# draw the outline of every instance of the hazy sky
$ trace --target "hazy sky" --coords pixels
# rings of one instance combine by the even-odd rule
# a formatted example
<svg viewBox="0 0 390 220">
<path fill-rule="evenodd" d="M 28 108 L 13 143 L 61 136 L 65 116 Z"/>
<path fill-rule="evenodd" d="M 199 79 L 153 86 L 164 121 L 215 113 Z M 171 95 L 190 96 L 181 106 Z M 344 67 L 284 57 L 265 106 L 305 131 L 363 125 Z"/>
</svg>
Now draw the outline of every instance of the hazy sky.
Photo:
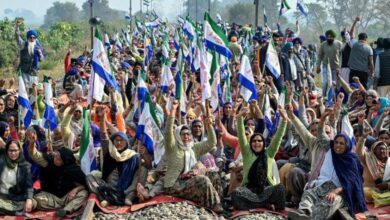
<svg viewBox="0 0 390 220">
<path fill-rule="evenodd" d="M 76 3 L 76 4 L 80 9 L 84 1 L 85 0 L 0 0 L 1 4 L 0 5 L 0 12 L 3 13 L 4 9 L 9 8 L 13 10 L 19 9 L 21 8 L 28 9 L 32 11 L 38 16 L 43 16 L 46 12 L 47 9 L 52 6 L 53 3 L 57 1 L 62 2 L 71 2 Z M 127 11 L 129 7 L 129 0 L 109 0 L 109 4 L 111 8 L 122 10 L 126 10 Z M 134 11 L 139 10 L 139 5 L 140 1 L 138 0 L 132 0 L 133 9 Z"/>
</svg>

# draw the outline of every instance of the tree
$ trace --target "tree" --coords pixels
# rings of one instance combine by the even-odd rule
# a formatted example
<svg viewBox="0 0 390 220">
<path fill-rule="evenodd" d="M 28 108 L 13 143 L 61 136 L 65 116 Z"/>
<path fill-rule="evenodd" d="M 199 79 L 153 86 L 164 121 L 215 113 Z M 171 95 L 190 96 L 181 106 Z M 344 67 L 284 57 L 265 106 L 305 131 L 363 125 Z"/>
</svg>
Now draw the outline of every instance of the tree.
<svg viewBox="0 0 390 220">
<path fill-rule="evenodd" d="M 335 22 L 340 32 L 344 28 L 349 28 L 356 16 L 358 16 L 361 18 L 361 22 L 358 23 L 358 27 L 361 31 L 365 31 L 369 25 L 375 23 L 375 17 L 373 13 L 378 2 L 383 0 L 318 0 L 324 2 L 329 10 L 330 15 L 334 18 Z"/>
<path fill-rule="evenodd" d="M 325 33 L 327 27 L 325 27 L 327 18 L 327 13 L 324 7 L 317 3 L 310 3 L 305 5 L 307 6 L 309 12 L 310 12 L 306 18 L 308 27 L 316 32 L 318 33 L 316 34 L 323 33 L 321 34 Z"/>
<path fill-rule="evenodd" d="M 100 17 L 103 23 L 110 21 L 121 20 L 125 20 L 125 15 L 129 12 L 125 11 L 121 11 L 113 9 L 110 8 L 108 4 L 108 0 L 95 0 L 93 4 L 94 17 L 95 16 Z M 89 1 L 87 1 L 83 3 L 82 8 L 82 18 L 86 21 L 88 21 L 90 17 L 90 5 Z"/>
<path fill-rule="evenodd" d="M 49 27 L 57 22 L 63 21 L 72 22 L 76 23 L 80 21 L 81 15 L 79 8 L 77 7 L 75 3 L 65 2 L 67 3 L 55 2 L 54 2 L 52 7 L 48 8 L 44 17 L 44 23 L 43 28 L 49 28 Z"/>
</svg>

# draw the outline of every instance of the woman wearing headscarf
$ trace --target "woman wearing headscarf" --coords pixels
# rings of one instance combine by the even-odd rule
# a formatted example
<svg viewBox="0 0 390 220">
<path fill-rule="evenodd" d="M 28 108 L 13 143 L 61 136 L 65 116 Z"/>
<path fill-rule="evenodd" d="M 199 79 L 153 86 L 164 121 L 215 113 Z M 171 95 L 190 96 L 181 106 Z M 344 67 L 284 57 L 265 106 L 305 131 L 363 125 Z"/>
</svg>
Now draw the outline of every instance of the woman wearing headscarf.
<svg viewBox="0 0 390 220">
<path fill-rule="evenodd" d="M 35 195 L 34 198 L 37 203 L 36 209 L 41 210 L 56 210 L 56 214 L 60 218 L 77 210 L 81 207 L 88 196 L 88 193 L 86 189 L 85 175 L 78 164 L 76 164 L 76 160 L 71 150 L 67 148 L 63 147 L 48 153 L 42 153 L 37 150 L 36 139 L 33 138 L 30 143 L 29 148 L 29 153 L 31 157 L 41 168 L 40 172 L 41 188 L 42 191 Z"/>
<path fill-rule="evenodd" d="M 23 153 L 25 160 L 29 162 L 31 165 L 31 173 L 33 182 L 39 179 L 40 173 L 40 168 L 39 164 L 35 163 L 33 159 L 30 156 L 28 152 L 29 147 L 31 143 L 35 140 L 36 147 L 39 152 L 46 153 L 47 151 L 46 141 L 45 134 L 45 130 L 37 125 L 31 125 L 26 131 L 26 140 L 23 145 Z"/>
<path fill-rule="evenodd" d="M 233 205 L 236 209 L 243 210 L 265 207 L 277 210 L 283 210 L 285 206 L 285 191 L 284 187 L 280 182 L 277 166 L 274 158 L 278 150 L 285 132 L 288 120 L 286 113 L 284 109 L 279 110 L 282 120 L 280 125 L 272 139 L 270 146 L 266 147 L 264 137 L 259 133 L 255 133 L 250 137 L 249 144 L 245 133 L 243 119 L 248 112 L 248 108 L 244 107 L 237 116 L 237 124 L 240 146 L 243 159 L 243 172 L 244 172 L 242 184 L 232 194 L 232 199 Z"/>
<path fill-rule="evenodd" d="M 97 116 L 99 117 L 101 124 L 101 144 L 102 150 L 100 158 L 100 165 L 102 173 L 102 179 L 91 175 L 87 176 L 87 182 L 90 191 L 98 195 L 100 200 L 107 204 L 120 205 L 132 205 L 132 204 L 136 198 L 136 188 L 139 166 L 140 168 L 140 156 L 136 151 L 132 150 L 127 135 L 123 132 L 116 132 L 111 135 L 110 139 L 108 138 L 107 127 L 106 111 L 101 107 L 97 109 Z M 110 193 L 116 195 L 116 198 L 108 197 Z"/>
<path fill-rule="evenodd" d="M 364 185 L 364 190 L 365 198 L 366 202 L 371 203 L 373 202 L 373 195 L 374 193 L 390 191 L 390 184 L 389 180 L 385 181 L 384 178 L 386 163 L 389 157 L 388 152 L 388 146 L 384 142 L 380 141 L 376 141 L 367 152 L 364 146 L 368 136 L 372 133 L 372 128 L 368 126 L 363 130 L 362 136 L 359 140 L 357 144 L 356 151 L 363 166 L 365 168 L 363 173 Z"/>
<path fill-rule="evenodd" d="M 18 142 L 12 140 L 6 143 L 5 149 L 0 149 L 0 213 L 4 215 L 5 214 L 18 214 L 23 211 L 28 212 L 32 211 L 33 205 L 33 193 L 32 182 L 30 172 L 30 166 L 28 162 L 24 160 L 22 149 Z"/>
<path fill-rule="evenodd" d="M 330 148 L 327 152 L 321 168 L 319 177 L 314 181 L 314 187 L 305 191 L 303 195 L 297 211 L 289 212 L 288 217 L 293 220 L 298 219 L 302 220 L 305 219 L 330 219 L 339 208 L 347 207 L 349 213 L 353 218 L 357 213 L 367 211 L 367 209 L 364 198 L 363 187 L 363 168 L 361 165 L 357 155 L 352 152 L 352 143 L 349 137 L 343 134 L 338 134 L 330 144 Z"/>
<path fill-rule="evenodd" d="M 196 143 L 195 144 L 191 135 L 191 131 L 189 127 L 185 125 L 180 125 L 174 131 L 174 124 L 176 112 L 179 103 L 176 99 L 172 104 L 172 108 L 168 117 L 164 135 L 165 139 L 165 148 L 167 159 L 167 170 L 164 181 L 164 187 L 167 194 L 191 200 L 198 203 L 202 206 L 209 208 L 216 212 L 222 212 L 222 208 L 220 198 L 217 191 L 208 177 L 203 175 L 197 175 L 196 170 L 193 170 L 201 156 L 205 154 L 216 145 L 216 138 L 214 130 L 212 126 L 211 118 L 208 118 L 204 121 L 208 136 L 206 141 Z"/>
<path fill-rule="evenodd" d="M 0 121 L 2 121 L 7 122 L 7 118 L 8 118 L 6 113 L 5 110 L 5 101 L 1 96 L 0 98 Z"/>
<path fill-rule="evenodd" d="M 8 123 L 1 121 L 0 122 L 0 148 L 4 148 L 6 144 L 10 139 L 11 141 L 10 133 L 10 129 Z"/>
</svg>

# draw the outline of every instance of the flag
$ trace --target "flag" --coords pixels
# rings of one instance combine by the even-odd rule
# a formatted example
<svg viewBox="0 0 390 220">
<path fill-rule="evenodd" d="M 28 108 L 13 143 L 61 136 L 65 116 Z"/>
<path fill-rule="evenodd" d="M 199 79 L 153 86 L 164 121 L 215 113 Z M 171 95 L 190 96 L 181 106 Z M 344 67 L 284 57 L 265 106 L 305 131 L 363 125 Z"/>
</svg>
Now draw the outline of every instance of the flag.
<svg viewBox="0 0 390 220">
<path fill-rule="evenodd" d="M 174 41 L 174 46 L 177 52 L 178 51 L 180 50 L 180 43 L 179 32 L 177 31 L 175 32 Z"/>
<path fill-rule="evenodd" d="M 266 65 L 271 72 L 275 78 L 279 78 L 279 77 L 281 74 L 281 69 L 279 61 L 279 57 L 274 45 L 272 38 L 268 45 L 268 47 L 266 53 Z"/>
<path fill-rule="evenodd" d="M 141 114 L 137 128 L 136 134 L 136 138 L 140 140 L 146 148 L 149 154 L 154 155 L 154 163 L 156 164 L 160 161 L 163 154 L 164 154 L 165 150 L 163 145 L 158 144 L 165 140 L 163 136 L 158 125 L 158 121 L 156 115 L 150 96 L 147 94 L 144 108 Z"/>
<path fill-rule="evenodd" d="M 288 3 L 288 0 L 282 0 L 281 5 L 280 11 L 279 12 L 279 16 L 283 15 L 285 13 L 289 10 L 291 9 L 291 8 Z"/>
<path fill-rule="evenodd" d="M 210 98 L 211 96 L 211 89 L 209 81 L 210 80 L 210 76 L 209 72 L 210 70 L 212 57 L 210 57 L 203 45 L 202 49 L 201 47 L 200 56 L 200 76 L 202 95 L 202 101 L 206 101 L 205 100 Z"/>
<path fill-rule="evenodd" d="M 191 72 L 196 72 L 200 67 L 200 48 L 202 44 L 202 43 L 199 36 L 197 34 L 196 36 L 196 41 L 192 41 L 192 53 Z"/>
<path fill-rule="evenodd" d="M 334 91 L 334 89 L 332 85 L 329 89 L 327 99 L 327 106 L 330 107 L 333 105 Z"/>
<path fill-rule="evenodd" d="M 204 32 L 205 44 L 207 48 L 220 54 L 228 58 L 229 59 L 231 59 L 233 55 L 229 48 L 229 45 L 228 40 L 225 34 L 215 21 L 214 22 L 206 11 L 205 13 L 204 20 L 205 18 L 204 27 Z"/>
<path fill-rule="evenodd" d="M 116 46 L 119 50 L 120 51 L 122 52 L 123 50 L 123 46 L 119 36 L 119 33 L 117 33 L 115 34 Z"/>
<path fill-rule="evenodd" d="M 193 41 L 196 35 L 195 28 L 194 24 L 192 23 L 188 17 L 187 17 L 183 27 L 183 31 L 187 36 L 190 41 Z"/>
<path fill-rule="evenodd" d="M 217 58 L 217 54 L 214 52 L 212 54 L 212 58 L 210 72 L 211 80 L 210 78 L 211 90 L 211 98 L 210 103 L 212 107 L 213 112 L 215 112 L 218 108 L 219 104 L 219 100 L 220 80 L 220 69 Z"/>
<path fill-rule="evenodd" d="M 112 87 L 117 90 L 120 90 L 117 83 L 111 72 L 110 64 L 106 52 L 105 52 L 101 34 L 100 33 L 98 28 L 96 28 L 94 40 L 93 54 L 92 59 L 92 64 L 91 75 L 89 85 L 91 84 L 89 94 L 91 95 L 89 98 L 89 103 L 92 103 L 92 98 L 96 99 L 96 101 L 102 101 L 104 90 L 104 86 L 107 85 Z"/>
<path fill-rule="evenodd" d="M 268 20 L 266 14 L 265 6 L 263 4 L 263 11 L 264 21 L 264 25 L 267 26 L 267 22 Z"/>
<path fill-rule="evenodd" d="M 283 87 L 280 94 L 278 101 L 278 105 L 282 106 L 283 108 L 285 105 L 287 91 L 286 86 L 283 86 Z"/>
<path fill-rule="evenodd" d="M 341 123 L 341 133 L 342 133 L 349 137 L 353 147 L 356 143 L 354 136 L 353 128 L 350 122 L 348 112 L 344 112 L 343 115 Z"/>
<path fill-rule="evenodd" d="M 257 100 L 257 94 L 256 87 L 253 76 L 251 65 L 249 60 L 247 56 L 243 54 L 241 61 L 241 66 L 239 72 L 239 81 L 241 85 L 240 93 L 245 101 L 248 102 L 253 99 Z"/>
<path fill-rule="evenodd" d="M 174 83 L 174 81 L 171 70 L 170 69 L 170 63 L 169 48 L 168 44 L 167 39 L 168 38 L 164 37 L 162 47 L 162 74 L 161 89 L 164 94 L 167 94 L 168 92 L 169 86 Z"/>
<path fill-rule="evenodd" d="M 91 173 L 90 172 L 97 169 L 96 158 L 96 153 L 93 142 L 92 137 L 90 133 L 90 124 L 86 108 L 83 108 L 83 119 L 84 119 L 82 132 L 81 141 L 80 152 L 79 156 L 80 162 L 80 166 L 82 170 L 86 175 Z"/>
<path fill-rule="evenodd" d="M 175 80 L 175 97 L 178 101 L 179 100 L 181 115 L 184 116 L 186 115 L 186 99 L 184 91 L 183 86 L 182 74 L 180 70 L 176 73 Z"/>
<path fill-rule="evenodd" d="M 308 16 L 308 10 L 306 6 L 304 4 L 302 0 L 297 0 L 297 8 L 304 16 Z"/>
<path fill-rule="evenodd" d="M 158 28 L 159 27 L 159 23 L 157 19 L 156 20 L 149 22 L 145 22 L 145 27 L 148 28 Z"/>
<path fill-rule="evenodd" d="M 146 75 L 144 71 L 142 70 L 141 70 L 138 76 L 137 89 L 137 96 L 139 101 L 145 101 L 146 95 L 147 94 L 149 93 L 148 90 L 147 86 L 145 80 L 146 82 Z"/>
<path fill-rule="evenodd" d="M 265 129 L 263 133 L 264 138 L 267 138 L 272 135 L 272 131 L 274 130 L 274 126 L 272 121 L 271 108 L 269 98 L 269 96 L 267 92 L 265 95 L 264 107 L 263 109 L 264 115 Z"/>
<path fill-rule="evenodd" d="M 24 82 L 22 77 L 20 73 L 19 78 L 19 88 L 18 103 L 21 108 L 21 116 L 23 119 L 23 124 L 25 128 L 28 128 L 30 125 L 33 117 L 33 113 L 26 90 Z"/>
<path fill-rule="evenodd" d="M 44 93 L 45 98 L 45 102 L 44 121 L 44 127 L 46 128 L 50 128 L 51 132 L 52 131 L 57 127 L 57 118 L 54 109 L 53 96 L 52 87 L 47 76 L 44 76 L 44 89 L 45 95 Z"/>
<path fill-rule="evenodd" d="M 111 47 L 110 40 L 109 42 L 109 37 L 107 33 L 105 33 L 104 38 L 104 44 L 107 50 L 109 50 Z"/>
</svg>

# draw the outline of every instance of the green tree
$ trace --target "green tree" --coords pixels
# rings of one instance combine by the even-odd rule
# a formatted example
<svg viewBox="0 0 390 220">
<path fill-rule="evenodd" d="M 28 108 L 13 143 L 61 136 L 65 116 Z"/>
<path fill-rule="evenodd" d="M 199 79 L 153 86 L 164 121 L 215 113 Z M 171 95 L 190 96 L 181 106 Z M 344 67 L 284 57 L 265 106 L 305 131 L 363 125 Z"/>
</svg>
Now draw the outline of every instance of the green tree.
<svg viewBox="0 0 390 220">
<path fill-rule="evenodd" d="M 51 26 L 51 27 L 48 33 L 47 38 L 47 42 L 54 51 L 63 50 L 68 48 L 71 46 L 76 47 L 76 48 L 81 46 L 81 43 L 84 36 L 83 31 L 83 30 L 80 25 L 74 24 L 67 22 L 58 22 Z"/>
<path fill-rule="evenodd" d="M 124 11 L 117 10 L 110 8 L 108 4 L 108 0 L 95 0 L 93 4 L 94 17 L 95 16 L 97 16 L 101 18 L 102 22 L 106 22 L 118 20 L 124 20 L 125 16 L 128 12 Z M 82 18 L 86 21 L 88 21 L 90 17 L 90 3 L 87 1 L 83 3 L 81 12 L 82 14 Z"/>
<path fill-rule="evenodd" d="M 72 22 L 76 23 L 80 21 L 81 15 L 81 13 L 79 9 L 76 5 L 75 3 L 66 2 L 64 3 L 58 2 L 54 2 L 52 7 L 48 8 L 44 17 L 44 23 L 43 28 L 49 28 L 49 27 L 57 22 L 62 21 Z"/>
</svg>

